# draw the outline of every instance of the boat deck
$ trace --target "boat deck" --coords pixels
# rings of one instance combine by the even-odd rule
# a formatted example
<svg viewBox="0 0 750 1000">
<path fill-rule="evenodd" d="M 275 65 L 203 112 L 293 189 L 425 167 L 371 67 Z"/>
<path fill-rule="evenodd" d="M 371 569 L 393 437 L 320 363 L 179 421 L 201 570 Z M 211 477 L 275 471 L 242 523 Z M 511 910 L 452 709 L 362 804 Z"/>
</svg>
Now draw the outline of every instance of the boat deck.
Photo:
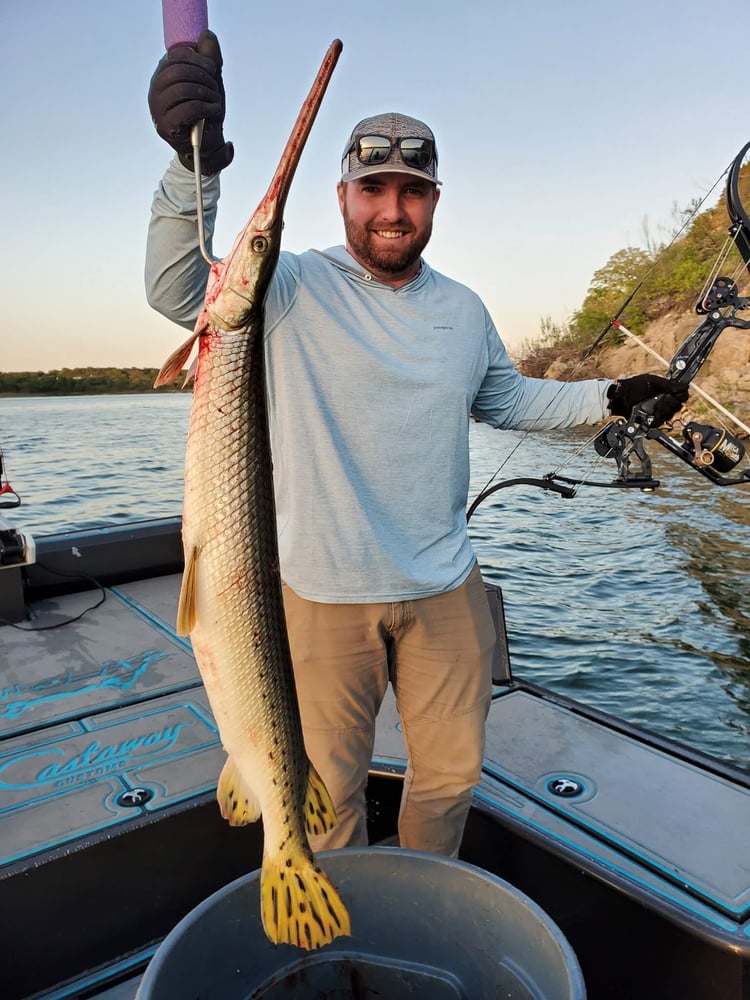
<svg viewBox="0 0 750 1000">
<path fill-rule="evenodd" d="M 176 635 L 173 627 L 180 575 L 170 575 L 109 587 L 103 604 L 71 622 L 98 599 L 94 590 L 36 601 L 29 630 L 2 628 L 0 735 L 0 886 L 3 913 L 15 913 L 14 928 L 3 937 L 0 989 L 4 997 L 36 995 L 51 997 L 93 995 L 122 1000 L 132 997 L 143 964 L 154 948 L 140 948 L 134 909 L 150 884 L 162 893 L 160 869 L 174 867 L 178 882 L 181 862 L 200 855 L 201 836 L 226 837 L 212 798 L 224 755 L 188 641 Z M 489 721 L 484 777 L 475 795 L 481 811 L 509 835 L 554 856 L 670 922 L 694 942 L 695 953 L 725 951 L 738 956 L 732 976 L 746 989 L 750 934 L 750 784 L 736 771 L 509 677 L 496 686 Z M 102 992 L 82 993 L 80 971 L 113 962 L 103 943 L 95 947 L 97 911 L 81 912 L 106 900 L 119 913 L 101 918 L 110 940 L 116 930 L 124 941 L 120 983 Z M 402 774 L 405 754 L 395 704 L 390 696 L 379 717 L 373 771 L 386 776 Z M 575 935 L 574 903 L 560 888 L 537 886 L 535 899 L 563 926 L 587 969 L 587 946 Z M 259 863 L 259 833 L 244 833 L 227 848 L 227 868 L 212 875 L 220 883 Z M 485 863 L 492 855 L 479 820 L 467 828 L 466 860 Z M 165 857 L 156 828 L 196 838 L 195 853 L 181 842 L 175 857 Z M 173 924 L 194 902 L 193 897 L 177 897 L 167 915 Z M 513 865 L 506 857 L 493 868 L 513 883 Z M 83 857 L 99 890 L 80 883 Z M 68 912 L 49 914 L 51 887 Z M 209 877 L 192 888 L 198 900 L 213 890 Z M 34 933 L 43 926 L 48 974 Z M 58 986 L 76 970 L 76 986 Z"/>
</svg>

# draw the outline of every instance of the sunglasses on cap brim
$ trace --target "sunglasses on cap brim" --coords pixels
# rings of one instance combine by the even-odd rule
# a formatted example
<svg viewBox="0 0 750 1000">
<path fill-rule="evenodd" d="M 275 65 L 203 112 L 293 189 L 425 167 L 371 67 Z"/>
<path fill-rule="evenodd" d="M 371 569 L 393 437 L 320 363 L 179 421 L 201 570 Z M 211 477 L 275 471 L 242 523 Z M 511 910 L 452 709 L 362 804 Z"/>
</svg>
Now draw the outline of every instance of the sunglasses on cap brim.
<svg viewBox="0 0 750 1000">
<path fill-rule="evenodd" d="M 359 138 L 351 144 L 344 154 L 345 159 L 356 148 L 357 157 L 360 163 L 370 166 L 385 163 L 389 158 L 394 146 L 398 148 L 403 163 L 408 166 L 423 170 L 432 163 L 437 163 L 435 144 L 432 139 L 417 137 L 408 137 L 392 140 L 387 137 L 374 135 L 367 135 Z"/>
</svg>

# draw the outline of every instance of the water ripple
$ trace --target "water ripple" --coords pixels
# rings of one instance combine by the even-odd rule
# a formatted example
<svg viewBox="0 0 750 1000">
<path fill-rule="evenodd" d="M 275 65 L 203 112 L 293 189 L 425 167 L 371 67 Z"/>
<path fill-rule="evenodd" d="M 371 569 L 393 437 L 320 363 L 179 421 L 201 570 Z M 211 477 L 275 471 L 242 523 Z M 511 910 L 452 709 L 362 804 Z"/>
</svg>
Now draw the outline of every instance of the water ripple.
<svg viewBox="0 0 750 1000">
<path fill-rule="evenodd" d="M 582 487 L 572 500 L 528 487 L 512 487 L 495 494 L 472 518 L 470 532 L 485 576 L 503 587 L 514 670 L 518 675 L 722 759 L 750 768 L 750 489 L 715 489 L 666 453 L 654 455 L 655 474 L 664 484 L 654 495 Z M 182 469 L 190 403 L 187 393 L 47 399 L 0 399 L 0 434 L 8 477 L 24 501 L 13 522 L 35 535 L 180 514 L 182 498 Z M 585 473 L 593 451 L 590 447 L 578 457 L 588 433 L 574 431 L 524 436 L 472 425 L 472 498 L 507 456 L 501 478 L 542 475 L 569 460 L 575 463 L 566 473 Z M 615 468 L 597 469 L 593 479 L 611 478 Z"/>
<path fill-rule="evenodd" d="M 503 587 L 513 663 L 516 674 L 718 757 L 749 768 L 750 702 L 750 491 L 713 488 L 670 456 L 654 455 L 655 475 L 663 481 L 662 490 L 652 495 L 581 488 L 574 500 L 539 491 L 533 497 L 513 486 L 479 508 L 471 521 L 471 533 L 484 574 Z M 585 435 L 579 432 L 523 436 L 472 427 L 473 492 L 477 493 L 518 440 L 523 443 L 503 468 L 500 478 L 543 474 L 577 451 Z"/>
</svg>

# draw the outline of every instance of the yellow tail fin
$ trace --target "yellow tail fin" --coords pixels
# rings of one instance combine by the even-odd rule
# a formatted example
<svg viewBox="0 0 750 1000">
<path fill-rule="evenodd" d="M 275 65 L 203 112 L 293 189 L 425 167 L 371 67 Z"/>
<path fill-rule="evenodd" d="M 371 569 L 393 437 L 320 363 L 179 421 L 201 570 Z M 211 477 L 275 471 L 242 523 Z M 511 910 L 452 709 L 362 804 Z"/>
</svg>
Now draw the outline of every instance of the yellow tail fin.
<svg viewBox="0 0 750 1000">
<path fill-rule="evenodd" d="M 264 857 L 261 876 L 261 913 L 264 930 L 271 942 L 292 944 L 308 950 L 316 949 L 331 942 L 337 937 L 351 934 L 349 914 L 328 877 L 315 863 L 311 855 L 301 849 L 293 853 L 284 853 L 270 858 Z"/>
</svg>

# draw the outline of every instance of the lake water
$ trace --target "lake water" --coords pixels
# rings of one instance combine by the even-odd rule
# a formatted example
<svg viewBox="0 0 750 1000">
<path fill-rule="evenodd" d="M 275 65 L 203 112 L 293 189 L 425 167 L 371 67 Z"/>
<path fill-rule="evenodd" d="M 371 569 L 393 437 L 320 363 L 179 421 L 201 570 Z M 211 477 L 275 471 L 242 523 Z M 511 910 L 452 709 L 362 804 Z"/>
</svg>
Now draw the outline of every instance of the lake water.
<svg viewBox="0 0 750 1000">
<path fill-rule="evenodd" d="M 478 509 L 471 521 L 471 532 L 484 575 L 503 586 L 513 666 L 517 675 L 744 768 L 750 768 L 750 487 L 716 488 L 655 445 L 649 445 L 656 475 L 664 485 L 655 495 L 581 487 L 576 498 L 566 499 L 522 485 L 502 490 Z M 1 512 L 16 526 L 35 535 L 180 514 L 183 454 L 191 400 L 189 394 L 0 399 L 0 439 L 7 478 L 23 499 L 20 509 Z M 570 459 L 567 475 L 590 473 L 591 447 L 577 457 L 589 431 L 525 435 L 472 426 L 472 498 L 504 460 L 501 478 L 544 475 Z M 602 463 L 592 477 L 600 480 L 613 477 L 614 463 Z"/>
</svg>

